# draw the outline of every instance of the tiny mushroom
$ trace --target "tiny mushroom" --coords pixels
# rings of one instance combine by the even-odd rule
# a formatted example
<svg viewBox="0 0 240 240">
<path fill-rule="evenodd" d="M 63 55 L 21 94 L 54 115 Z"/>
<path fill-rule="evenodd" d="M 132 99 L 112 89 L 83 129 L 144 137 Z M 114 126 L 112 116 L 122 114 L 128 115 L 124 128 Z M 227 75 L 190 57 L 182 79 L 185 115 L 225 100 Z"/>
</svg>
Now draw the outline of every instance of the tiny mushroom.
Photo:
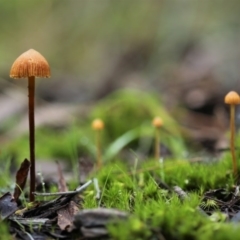
<svg viewBox="0 0 240 240">
<path fill-rule="evenodd" d="M 92 128 L 95 130 L 102 130 L 104 128 L 104 124 L 102 120 L 100 119 L 95 119 L 92 123 Z"/>
<path fill-rule="evenodd" d="M 24 78 L 28 78 L 29 104 L 28 102 L 29 108 L 29 137 L 30 159 L 31 164 L 30 171 L 30 201 L 34 201 L 34 196 L 33 192 L 35 192 L 35 134 L 34 111 L 34 105 L 35 83 L 35 77 L 39 77 L 46 78 L 50 77 L 50 68 L 48 63 L 44 57 L 38 52 L 32 49 L 30 49 L 22 54 L 16 59 L 11 68 L 10 73 L 10 77 L 15 79 Z"/>
<path fill-rule="evenodd" d="M 157 128 L 160 128 L 163 124 L 163 122 L 161 118 L 159 117 L 155 117 L 152 122 L 153 126 Z"/>
<path fill-rule="evenodd" d="M 155 117 L 152 122 L 152 124 L 155 128 L 155 156 L 156 160 L 159 160 L 160 156 L 160 128 L 163 124 L 163 122 L 161 118 L 159 117 Z"/>
<path fill-rule="evenodd" d="M 96 156 L 97 155 L 96 159 L 97 167 L 98 171 L 101 168 L 102 164 L 101 147 L 101 138 L 100 134 L 102 129 L 103 131 L 104 127 L 104 122 L 100 119 L 95 119 L 94 121 L 93 119 L 92 126 L 93 130 L 95 130 L 96 134 L 96 148 L 97 152 Z"/>
<path fill-rule="evenodd" d="M 240 96 L 234 91 L 230 91 L 225 97 L 225 103 L 230 105 L 230 126 L 231 136 L 230 145 L 232 157 L 233 165 L 233 172 L 236 177 L 237 175 L 238 170 L 237 166 L 237 163 L 235 153 L 235 142 L 234 144 L 235 138 L 235 105 L 236 105 L 240 104 Z"/>
</svg>

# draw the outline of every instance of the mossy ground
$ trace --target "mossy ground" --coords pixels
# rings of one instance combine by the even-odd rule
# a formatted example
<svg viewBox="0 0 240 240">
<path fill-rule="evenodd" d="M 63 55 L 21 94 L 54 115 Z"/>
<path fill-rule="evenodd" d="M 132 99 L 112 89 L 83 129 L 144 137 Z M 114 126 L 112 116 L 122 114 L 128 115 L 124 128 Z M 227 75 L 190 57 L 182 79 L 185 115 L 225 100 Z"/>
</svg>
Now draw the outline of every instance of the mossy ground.
<svg viewBox="0 0 240 240">
<path fill-rule="evenodd" d="M 203 193 L 208 190 L 223 187 L 226 191 L 230 190 L 234 183 L 233 179 L 229 173 L 231 170 L 231 163 L 226 159 L 213 164 L 190 163 L 184 160 L 178 161 L 170 160 L 165 162 L 163 167 L 154 160 L 147 160 L 147 163 L 141 164 L 135 169 L 127 170 L 125 165 L 117 162 L 106 167 L 96 174 L 102 191 L 102 196 L 99 202 L 94 199 L 94 189 L 87 190 L 84 195 L 84 208 L 94 208 L 100 206 L 120 209 L 131 213 L 131 217 L 128 221 L 109 226 L 109 230 L 113 239 L 216 239 L 229 239 L 238 238 L 238 229 L 237 224 L 224 222 L 224 218 L 217 208 L 216 211 L 218 217 L 212 218 L 203 213 L 199 207 L 201 205 Z M 176 185 L 181 186 L 183 190 L 187 192 L 188 198 L 182 201 L 176 193 L 160 186 L 159 181 L 164 173 L 166 186 L 171 189 Z"/>
<path fill-rule="evenodd" d="M 206 191 L 222 188 L 229 192 L 237 182 L 232 175 L 232 164 L 229 152 L 217 160 L 210 157 L 207 161 L 204 156 L 196 154 L 197 158 L 186 157 L 187 148 L 181 135 L 179 126 L 159 103 L 159 99 L 143 94 L 141 99 L 136 98 L 137 92 L 124 92 L 116 93 L 99 103 L 91 112 L 87 118 L 80 121 L 75 121 L 73 125 L 61 130 L 41 128 L 37 130 L 36 154 L 39 158 L 66 159 L 75 174 L 79 156 L 88 156 L 91 161 L 95 161 L 95 155 L 94 132 L 91 128 L 91 121 L 96 117 L 102 118 L 105 123 L 102 142 L 102 148 L 104 163 L 102 168 L 98 171 L 92 172 L 90 177 L 97 177 L 102 194 L 100 200 L 96 200 L 93 186 L 89 187 L 83 194 L 83 208 L 91 208 L 102 207 L 119 209 L 130 213 L 130 220 L 108 226 L 110 235 L 114 239 L 214 239 L 218 240 L 225 239 L 239 239 L 239 224 L 227 222 L 223 215 L 216 206 L 216 216 L 212 217 L 205 214 L 198 206 L 208 207 L 206 202 L 202 203 L 203 195 Z M 28 141 L 26 135 L 5 146 L 0 157 L 4 163 L 0 171 L 1 176 L 0 181 L 1 193 L 13 189 L 13 179 L 9 170 L 12 163 L 11 153 L 15 154 L 18 165 L 28 154 Z M 169 149 L 171 154 L 159 162 L 152 158 L 153 154 L 152 150 L 154 130 L 151 124 L 152 117 L 162 115 L 165 123 L 161 133 L 161 141 Z M 173 190 L 173 186 L 179 186 L 188 194 L 188 198 L 182 201 Z M 77 177 L 74 173 L 69 183 L 69 189 L 73 189 L 79 185 Z M 144 113 L 138 109 L 139 104 L 144 108 Z M 123 151 L 130 153 L 128 157 L 124 157 Z M 4 224 L 3 232 L 7 231 Z"/>
</svg>

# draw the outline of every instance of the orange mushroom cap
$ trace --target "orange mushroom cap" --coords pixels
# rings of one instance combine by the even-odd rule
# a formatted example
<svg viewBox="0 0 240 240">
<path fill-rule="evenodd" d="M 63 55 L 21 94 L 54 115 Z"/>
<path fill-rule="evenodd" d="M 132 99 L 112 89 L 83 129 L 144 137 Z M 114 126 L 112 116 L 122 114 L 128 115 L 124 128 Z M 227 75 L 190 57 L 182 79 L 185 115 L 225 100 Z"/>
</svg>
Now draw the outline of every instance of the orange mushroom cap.
<svg viewBox="0 0 240 240">
<path fill-rule="evenodd" d="M 225 96 L 225 100 L 224 100 L 226 104 L 228 104 L 235 105 L 240 104 L 240 96 L 235 91 L 231 91 Z"/>
<path fill-rule="evenodd" d="M 16 59 L 11 68 L 10 73 L 10 77 L 13 78 L 27 78 L 32 76 L 39 77 L 47 78 L 50 77 L 50 68 L 48 63 L 44 57 L 38 52 L 33 49 L 30 49 L 22 54 Z"/>
<path fill-rule="evenodd" d="M 157 128 L 160 128 L 163 124 L 163 122 L 161 118 L 159 117 L 155 117 L 152 122 L 152 125 Z"/>
<path fill-rule="evenodd" d="M 100 119 L 95 119 L 92 123 L 92 128 L 95 130 L 102 130 L 104 128 L 104 124 L 102 120 Z"/>
</svg>

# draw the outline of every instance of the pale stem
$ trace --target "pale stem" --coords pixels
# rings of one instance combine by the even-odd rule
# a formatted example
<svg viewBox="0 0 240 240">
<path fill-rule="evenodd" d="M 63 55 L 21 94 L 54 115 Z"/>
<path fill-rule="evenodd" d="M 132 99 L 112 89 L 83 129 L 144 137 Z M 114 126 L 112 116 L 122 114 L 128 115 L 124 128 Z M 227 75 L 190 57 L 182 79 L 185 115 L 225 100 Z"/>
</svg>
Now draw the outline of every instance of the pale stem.
<svg viewBox="0 0 240 240">
<path fill-rule="evenodd" d="M 230 145 L 232 157 L 233 165 L 233 170 L 234 176 L 237 176 L 237 163 L 235 153 L 235 105 L 230 105 L 230 126 L 231 136 Z"/>
<path fill-rule="evenodd" d="M 96 148 L 97 154 L 96 152 L 97 158 L 97 169 L 99 170 L 102 166 L 102 161 L 101 156 L 102 158 L 101 153 L 101 135 L 100 137 L 101 133 L 101 130 L 96 130 Z"/>
<path fill-rule="evenodd" d="M 160 156 L 160 128 L 156 127 L 155 134 L 155 157 L 157 161 L 159 160 Z"/>
</svg>

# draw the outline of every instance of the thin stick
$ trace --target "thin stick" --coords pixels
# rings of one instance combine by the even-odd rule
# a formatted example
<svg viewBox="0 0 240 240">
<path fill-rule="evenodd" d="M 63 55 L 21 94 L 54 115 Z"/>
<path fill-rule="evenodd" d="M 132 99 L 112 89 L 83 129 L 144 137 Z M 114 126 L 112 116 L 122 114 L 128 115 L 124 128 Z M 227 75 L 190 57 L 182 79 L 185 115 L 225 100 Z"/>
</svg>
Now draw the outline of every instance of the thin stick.
<svg viewBox="0 0 240 240">
<path fill-rule="evenodd" d="M 233 163 L 233 170 L 234 176 L 237 176 L 238 173 L 237 168 L 237 163 L 235 153 L 235 140 L 234 142 L 235 138 L 235 105 L 231 104 L 230 107 L 230 121 L 231 137 L 231 142 L 230 144 L 232 157 Z"/>
<path fill-rule="evenodd" d="M 186 192 L 182 190 L 183 189 L 178 186 L 174 186 L 173 189 L 173 190 L 178 196 L 182 201 L 188 198 L 189 198 L 189 197 Z"/>
<path fill-rule="evenodd" d="M 95 177 L 93 180 L 94 187 L 96 192 L 96 197 L 95 197 L 98 201 L 100 199 L 101 195 L 101 191 L 99 187 L 98 181 Z"/>
<path fill-rule="evenodd" d="M 28 80 L 29 100 L 29 139 L 30 159 L 30 164 L 31 162 L 30 171 L 30 201 L 33 202 L 35 198 L 33 192 L 35 192 L 35 129 L 34 110 L 34 103 L 35 83 L 35 77 L 33 76 L 29 77 L 28 76 Z"/>
<path fill-rule="evenodd" d="M 81 192 L 87 188 L 93 181 L 94 180 L 90 180 L 83 185 L 79 187 L 74 191 L 63 192 L 47 193 L 42 193 L 34 192 L 33 194 L 37 196 L 57 196 L 61 195 L 62 196 L 66 195 L 77 194 Z"/>
</svg>

